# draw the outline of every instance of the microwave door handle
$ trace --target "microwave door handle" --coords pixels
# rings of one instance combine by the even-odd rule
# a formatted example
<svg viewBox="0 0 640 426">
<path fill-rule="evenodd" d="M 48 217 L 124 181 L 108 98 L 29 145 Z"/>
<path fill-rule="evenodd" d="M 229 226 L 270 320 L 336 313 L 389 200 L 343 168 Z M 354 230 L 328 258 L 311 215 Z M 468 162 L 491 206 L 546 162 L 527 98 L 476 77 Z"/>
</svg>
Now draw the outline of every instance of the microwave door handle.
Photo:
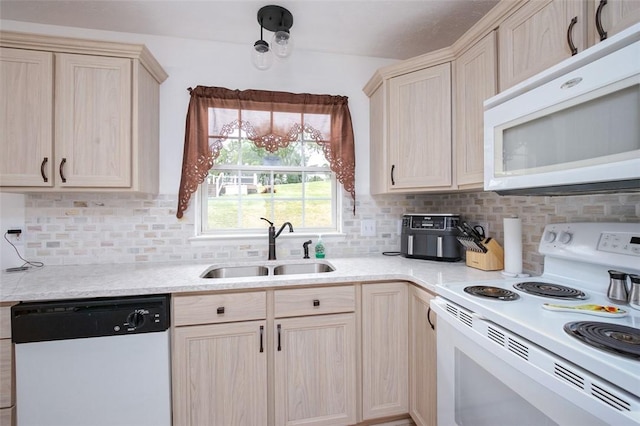
<svg viewBox="0 0 640 426">
<path fill-rule="evenodd" d="M 575 45 L 573 41 L 573 29 L 575 25 L 578 21 L 578 17 L 576 15 L 570 22 L 567 32 L 567 40 L 572 56 L 576 55 L 578 52 L 578 50 Z"/>
<path fill-rule="evenodd" d="M 413 255 L 413 250 L 414 236 L 409 234 L 407 244 L 408 242 L 407 250 L 407 254 L 409 255 Z"/>
<path fill-rule="evenodd" d="M 443 257 L 443 238 L 442 236 L 438 236 L 437 239 L 437 246 L 436 257 L 440 258 Z"/>
</svg>

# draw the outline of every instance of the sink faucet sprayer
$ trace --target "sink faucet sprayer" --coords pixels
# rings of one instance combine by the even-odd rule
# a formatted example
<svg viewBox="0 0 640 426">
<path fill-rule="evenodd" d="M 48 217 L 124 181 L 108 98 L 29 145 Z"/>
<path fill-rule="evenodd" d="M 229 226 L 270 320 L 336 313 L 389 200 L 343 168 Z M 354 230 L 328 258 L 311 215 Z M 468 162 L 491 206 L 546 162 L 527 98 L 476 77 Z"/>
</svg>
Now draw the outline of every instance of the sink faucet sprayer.
<svg viewBox="0 0 640 426">
<path fill-rule="evenodd" d="M 275 243 L 276 239 L 282 232 L 287 225 L 289 228 L 289 232 L 294 232 L 293 228 L 290 222 L 285 222 L 276 234 L 274 223 L 263 217 L 259 218 L 269 223 L 268 237 L 269 241 L 269 245 L 268 260 L 276 260 L 276 247 Z"/>
<path fill-rule="evenodd" d="M 304 256 L 303 259 L 309 259 L 309 246 L 312 242 L 312 240 L 309 240 L 303 243 Z"/>
</svg>

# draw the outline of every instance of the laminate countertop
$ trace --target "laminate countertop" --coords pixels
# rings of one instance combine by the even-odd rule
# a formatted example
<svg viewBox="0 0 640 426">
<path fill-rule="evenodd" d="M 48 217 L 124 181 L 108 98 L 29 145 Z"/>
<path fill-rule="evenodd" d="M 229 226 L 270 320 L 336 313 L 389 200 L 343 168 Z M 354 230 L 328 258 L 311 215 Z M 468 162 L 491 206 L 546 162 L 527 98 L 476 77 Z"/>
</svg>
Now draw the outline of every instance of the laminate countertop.
<svg viewBox="0 0 640 426">
<path fill-rule="evenodd" d="M 214 291 L 244 290 L 302 286 L 327 285 L 358 282 L 409 281 L 435 293 L 439 284 L 455 282 L 470 282 L 501 279 L 500 271 L 489 272 L 467 267 L 464 262 L 442 262 L 403 258 L 399 256 L 385 256 L 380 254 L 371 257 L 314 259 L 287 259 L 272 261 L 249 260 L 224 262 L 119 264 L 72 265 L 64 266 L 45 266 L 41 268 L 32 268 L 23 272 L 2 272 L 0 279 L 0 302 L 10 302 L 85 298 Z M 267 276 L 232 278 L 202 278 L 203 272 L 213 266 L 242 266 L 247 265 L 266 265 L 271 273 Z M 271 275 L 275 266 L 283 264 L 307 263 L 316 262 L 328 263 L 336 269 L 331 272 L 307 274 Z"/>
</svg>

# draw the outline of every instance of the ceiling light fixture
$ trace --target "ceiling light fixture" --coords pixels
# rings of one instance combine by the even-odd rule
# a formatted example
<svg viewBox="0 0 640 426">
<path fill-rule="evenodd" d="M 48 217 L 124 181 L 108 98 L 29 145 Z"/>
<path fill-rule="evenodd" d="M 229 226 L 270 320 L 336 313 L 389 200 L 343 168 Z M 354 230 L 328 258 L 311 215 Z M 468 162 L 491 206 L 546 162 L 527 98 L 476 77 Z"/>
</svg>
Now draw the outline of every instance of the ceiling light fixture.
<svg viewBox="0 0 640 426">
<path fill-rule="evenodd" d="M 293 40 L 289 31 L 293 25 L 293 16 L 288 10 L 282 7 L 274 5 L 263 6 L 258 12 L 257 19 L 261 27 L 260 34 L 260 40 L 255 42 L 252 51 L 252 61 L 255 67 L 261 70 L 265 70 L 271 67 L 274 53 L 278 57 L 283 59 L 289 57 L 293 49 Z M 264 40 L 263 35 L 263 28 L 274 33 L 271 41 L 271 45 Z"/>
</svg>

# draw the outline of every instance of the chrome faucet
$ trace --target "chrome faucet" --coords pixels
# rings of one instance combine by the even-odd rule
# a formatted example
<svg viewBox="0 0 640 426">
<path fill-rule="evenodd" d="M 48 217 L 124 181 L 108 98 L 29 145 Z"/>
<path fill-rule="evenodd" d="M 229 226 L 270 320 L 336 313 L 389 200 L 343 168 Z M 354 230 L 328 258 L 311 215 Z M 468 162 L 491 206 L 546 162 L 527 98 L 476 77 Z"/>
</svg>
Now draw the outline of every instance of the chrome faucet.
<svg viewBox="0 0 640 426">
<path fill-rule="evenodd" d="M 259 218 L 269 223 L 268 237 L 269 241 L 269 245 L 268 260 L 276 260 L 276 246 L 275 242 L 277 237 L 281 234 L 285 227 L 288 226 L 289 228 L 289 232 L 294 232 L 293 228 L 290 222 L 285 222 L 276 234 L 274 223 L 263 217 Z"/>
</svg>

